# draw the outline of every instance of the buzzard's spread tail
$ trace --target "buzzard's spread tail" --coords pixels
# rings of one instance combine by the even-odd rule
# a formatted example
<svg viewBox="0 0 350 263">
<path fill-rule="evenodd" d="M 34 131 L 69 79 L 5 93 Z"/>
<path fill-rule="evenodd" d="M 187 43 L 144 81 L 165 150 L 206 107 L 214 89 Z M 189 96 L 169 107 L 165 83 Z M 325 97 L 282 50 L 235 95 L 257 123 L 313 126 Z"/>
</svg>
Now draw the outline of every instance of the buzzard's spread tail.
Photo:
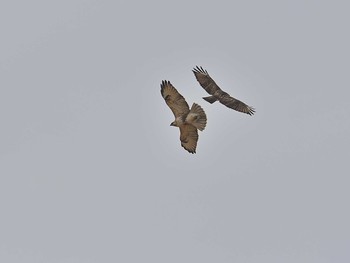
<svg viewBox="0 0 350 263">
<path fill-rule="evenodd" d="M 186 118 L 186 122 L 194 126 L 201 131 L 202 131 L 205 129 L 207 121 L 207 118 L 205 113 L 201 106 L 195 103 L 194 102 L 191 108 L 191 109 Z"/>
<path fill-rule="evenodd" d="M 203 99 L 212 104 L 216 101 L 217 101 L 217 98 L 213 96 L 209 96 L 207 97 L 203 97 Z"/>
</svg>

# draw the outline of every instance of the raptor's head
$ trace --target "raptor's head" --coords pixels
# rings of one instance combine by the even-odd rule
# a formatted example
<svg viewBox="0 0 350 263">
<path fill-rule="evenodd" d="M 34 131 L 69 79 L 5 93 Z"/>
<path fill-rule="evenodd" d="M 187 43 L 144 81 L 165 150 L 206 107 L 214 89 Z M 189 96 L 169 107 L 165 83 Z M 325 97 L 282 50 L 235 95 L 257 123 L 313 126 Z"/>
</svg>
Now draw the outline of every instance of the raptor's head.
<svg viewBox="0 0 350 263">
<path fill-rule="evenodd" d="M 177 123 L 175 122 L 177 121 L 174 121 L 169 125 L 172 126 L 178 127 Z"/>
</svg>

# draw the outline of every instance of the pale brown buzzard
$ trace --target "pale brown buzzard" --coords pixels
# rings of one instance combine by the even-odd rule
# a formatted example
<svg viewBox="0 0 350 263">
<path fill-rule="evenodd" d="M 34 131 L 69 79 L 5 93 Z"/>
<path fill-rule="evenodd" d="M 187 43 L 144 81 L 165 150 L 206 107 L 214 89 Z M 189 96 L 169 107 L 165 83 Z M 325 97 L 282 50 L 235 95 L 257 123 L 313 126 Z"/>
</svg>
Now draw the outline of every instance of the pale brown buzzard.
<svg viewBox="0 0 350 263">
<path fill-rule="evenodd" d="M 180 138 L 181 144 L 186 150 L 192 154 L 196 152 L 196 148 L 198 139 L 198 133 L 197 129 L 203 131 L 205 128 L 207 120 L 206 115 L 203 109 L 198 104 L 194 103 L 190 109 L 187 103 L 184 98 L 175 88 L 170 82 L 165 80 L 161 84 L 161 94 L 165 100 L 167 104 L 172 111 L 175 117 L 175 121 L 170 124 L 172 126 L 179 127 L 180 131 Z"/>
</svg>

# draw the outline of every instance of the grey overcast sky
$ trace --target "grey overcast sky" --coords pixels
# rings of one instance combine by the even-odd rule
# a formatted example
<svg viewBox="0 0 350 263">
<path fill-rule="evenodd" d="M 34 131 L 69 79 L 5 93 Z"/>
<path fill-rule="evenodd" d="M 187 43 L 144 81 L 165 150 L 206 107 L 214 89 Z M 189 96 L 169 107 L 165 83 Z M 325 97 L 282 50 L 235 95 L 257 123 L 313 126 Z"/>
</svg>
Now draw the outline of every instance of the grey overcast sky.
<svg viewBox="0 0 350 263">
<path fill-rule="evenodd" d="M 2 0 L 0 4 L 0 121 L 0 263 L 131 263 L 135 262 L 170 263 L 187 262 L 304 263 L 350 263 L 349 158 L 350 69 L 349 2 L 345 1 L 304 0 L 226 1 L 121 1 L 66 0 L 60 1 L 18 1 Z M 189 154 L 180 145 L 178 128 L 168 126 L 174 118 L 160 94 L 160 82 L 169 79 L 190 104 L 197 102 L 205 109 L 208 119 L 207 129 L 200 133 L 197 154 Z M 203 66 L 225 91 L 256 108 L 255 116 L 238 113 L 219 104 L 210 105 L 200 98 L 208 94 L 198 85 L 191 70 L 196 65 Z"/>
</svg>

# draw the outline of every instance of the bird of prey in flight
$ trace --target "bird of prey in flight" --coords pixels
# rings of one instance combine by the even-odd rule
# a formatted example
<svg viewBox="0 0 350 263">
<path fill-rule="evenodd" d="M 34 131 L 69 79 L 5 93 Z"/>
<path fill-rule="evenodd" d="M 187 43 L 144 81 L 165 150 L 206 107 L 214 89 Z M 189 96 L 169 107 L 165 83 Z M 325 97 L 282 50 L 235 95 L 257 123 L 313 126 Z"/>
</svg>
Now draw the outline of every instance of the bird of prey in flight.
<svg viewBox="0 0 350 263">
<path fill-rule="evenodd" d="M 164 99 L 166 103 L 172 111 L 176 119 L 169 125 L 177 127 L 180 129 L 180 139 L 182 147 L 190 153 L 196 153 L 196 150 L 198 138 L 198 133 L 197 129 L 203 131 L 205 128 L 207 122 L 207 118 L 205 113 L 203 109 L 198 104 L 194 103 L 190 109 L 185 99 L 175 88 L 169 81 L 164 80 L 161 84 L 161 94 Z"/>
<path fill-rule="evenodd" d="M 220 89 L 220 88 L 210 76 L 207 71 L 201 67 L 195 66 L 197 67 L 192 70 L 199 84 L 212 96 L 204 97 L 202 98 L 211 104 L 218 100 L 221 103 L 227 107 L 246 114 L 253 115 L 256 109 L 247 105 L 241 101 L 231 96 L 227 93 Z"/>
</svg>

